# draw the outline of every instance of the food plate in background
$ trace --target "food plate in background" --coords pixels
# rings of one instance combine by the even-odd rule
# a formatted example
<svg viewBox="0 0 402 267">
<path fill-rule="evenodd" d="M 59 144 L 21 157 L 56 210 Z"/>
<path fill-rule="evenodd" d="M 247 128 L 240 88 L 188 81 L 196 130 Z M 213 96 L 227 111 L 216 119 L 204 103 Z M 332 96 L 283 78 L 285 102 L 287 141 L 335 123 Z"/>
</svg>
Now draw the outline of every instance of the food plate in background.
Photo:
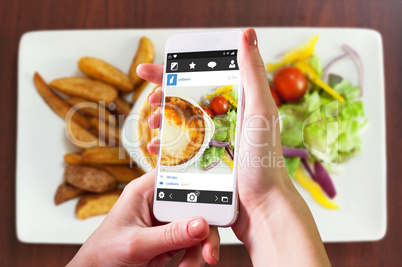
<svg viewBox="0 0 402 267">
<path fill-rule="evenodd" d="M 105 216 L 99 216 L 80 221 L 75 216 L 74 211 L 77 200 L 72 200 L 55 207 L 53 201 L 54 193 L 62 180 L 64 169 L 63 155 L 77 150 L 67 139 L 64 132 L 64 122 L 53 113 L 49 109 L 35 89 L 32 81 L 34 72 L 39 71 L 46 81 L 67 76 L 80 75 L 77 66 L 78 59 L 83 56 L 94 56 L 104 60 L 127 72 L 140 38 L 145 35 L 153 41 L 155 48 L 155 63 L 162 63 L 166 40 L 171 34 L 214 29 L 178 29 L 150 30 L 87 30 L 65 31 L 44 31 L 27 33 L 21 38 L 18 66 L 18 135 L 17 140 L 16 203 L 17 235 L 20 241 L 31 243 L 83 243 L 102 221 Z M 340 205 L 340 210 L 327 210 L 318 205 L 304 189 L 295 184 L 309 206 L 317 223 L 322 239 L 327 242 L 358 241 L 379 240 L 386 232 L 386 168 L 385 133 L 384 76 L 382 42 L 381 36 L 375 31 L 363 29 L 307 28 L 257 28 L 259 46 L 264 62 L 274 62 L 278 54 L 302 44 L 314 35 L 319 34 L 320 38 L 316 46 L 316 53 L 322 58 L 324 65 L 342 52 L 341 45 L 345 42 L 359 52 L 365 68 L 364 91 L 362 99 L 367 117 L 370 121 L 368 129 L 362 138 L 362 151 L 360 155 L 335 168 L 336 174 L 331 175 L 338 192 L 335 200 Z M 337 73 L 357 85 L 357 71 L 351 59 L 345 59 L 332 68 L 331 72 Z M 229 228 L 220 230 L 222 244 L 240 243 Z M 145 92 L 137 101 L 136 107 L 146 101 Z"/>
</svg>

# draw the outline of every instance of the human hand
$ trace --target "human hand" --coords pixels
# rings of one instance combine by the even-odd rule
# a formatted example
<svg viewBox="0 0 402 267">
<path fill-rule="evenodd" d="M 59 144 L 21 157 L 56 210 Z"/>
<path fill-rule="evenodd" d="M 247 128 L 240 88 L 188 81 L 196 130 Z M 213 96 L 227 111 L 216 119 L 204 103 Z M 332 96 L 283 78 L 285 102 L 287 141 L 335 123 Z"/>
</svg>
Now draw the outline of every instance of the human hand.
<svg viewBox="0 0 402 267">
<path fill-rule="evenodd" d="M 240 210 L 238 219 L 232 227 L 236 235 L 247 247 L 255 265 L 266 265 L 268 259 L 272 265 L 287 265 L 310 266 L 325 266 L 329 264 L 324 248 L 313 218 L 306 204 L 291 181 L 286 170 L 281 147 L 278 114 L 278 110 L 271 95 L 264 65 L 258 49 L 256 35 L 254 29 L 247 29 L 242 35 L 239 46 L 238 62 L 244 88 L 244 107 L 243 126 L 239 151 L 238 159 L 246 164 L 237 169 L 238 173 L 238 187 L 240 203 Z M 137 72 L 142 78 L 159 85 L 162 83 L 163 65 L 143 64 L 138 67 Z M 162 93 L 160 86 L 148 96 L 148 102 L 155 107 L 160 106 Z M 158 110 L 148 118 L 148 123 L 151 128 L 159 128 L 160 112 Z M 152 153 L 157 153 L 159 145 L 159 139 L 155 138 L 148 145 L 148 150 Z"/>
<path fill-rule="evenodd" d="M 185 248 L 186 252 L 179 266 L 201 266 L 207 263 L 214 265 L 218 262 L 219 244 L 219 235 L 216 228 L 210 228 L 205 220 L 200 217 L 191 218 L 163 225 L 160 225 L 152 215 L 152 208 L 154 188 L 155 172 L 144 175 L 129 183 L 112 209 L 102 223 L 83 245 L 68 266 L 165 266 L 173 256 Z"/>
</svg>

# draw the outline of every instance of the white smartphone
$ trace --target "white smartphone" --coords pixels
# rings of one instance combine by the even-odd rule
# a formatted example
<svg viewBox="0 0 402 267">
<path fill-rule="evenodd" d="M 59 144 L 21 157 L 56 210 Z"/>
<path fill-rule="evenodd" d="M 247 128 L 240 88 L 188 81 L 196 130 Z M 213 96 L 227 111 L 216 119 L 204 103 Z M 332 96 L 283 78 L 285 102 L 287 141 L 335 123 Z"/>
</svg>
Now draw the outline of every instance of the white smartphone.
<svg viewBox="0 0 402 267">
<path fill-rule="evenodd" d="M 242 110 L 243 89 L 237 59 L 239 39 L 243 30 L 230 30 L 172 35 L 167 41 L 165 55 L 165 63 L 162 88 L 163 96 L 161 111 L 160 133 L 161 145 L 159 149 L 157 165 L 153 211 L 155 216 L 159 221 L 168 222 L 192 216 L 202 216 L 210 225 L 223 226 L 228 226 L 234 223 L 237 217 L 238 209 L 237 176 L 236 170 L 239 138 Z"/>
</svg>

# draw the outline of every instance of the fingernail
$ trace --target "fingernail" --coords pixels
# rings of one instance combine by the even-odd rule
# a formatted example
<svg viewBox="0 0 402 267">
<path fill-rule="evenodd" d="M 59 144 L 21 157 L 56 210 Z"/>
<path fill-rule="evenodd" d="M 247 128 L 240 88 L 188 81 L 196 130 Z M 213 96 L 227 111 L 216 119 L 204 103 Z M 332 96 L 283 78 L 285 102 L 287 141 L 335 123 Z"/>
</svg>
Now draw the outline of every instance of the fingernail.
<svg viewBox="0 0 402 267">
<path fill-rule="evenodd" d="M 205 227 L 204 223 L 202 219 L 196 219 L 192 221 L 191 221 L 188 226 L 188 232 L 192 238 L 201 238 L 205 236 Z"/>
<path fill-rule="evenodd" d="M 152 113 L 147 117 L 147 121 L 150 121 L 148 120 L 156 114 L 154 112 Z"/>
<path fill-rule="evenodd" d="M 217 248 L 213 248 L 212 253 L 211 251 L 212 256 L 216 259 L 217 263 L 219 260 L 219 256 L 218 249 Z"/>
<path fill-rule="evenodd" d="M 149 98 L 153 93 L 154 95 L 154 91 L 153 91 L 148 95 L 147 100 L 148 104 L 149 102 Z"/>
<path fill-rule="evenodd" d="M 257 46 L 257 37 L 254 29 L 252 28 L 248 29 L 247 29 L 245 33 L 246 35 L 247 40 L 249 45 L 252 45 Z"/>
</svg>

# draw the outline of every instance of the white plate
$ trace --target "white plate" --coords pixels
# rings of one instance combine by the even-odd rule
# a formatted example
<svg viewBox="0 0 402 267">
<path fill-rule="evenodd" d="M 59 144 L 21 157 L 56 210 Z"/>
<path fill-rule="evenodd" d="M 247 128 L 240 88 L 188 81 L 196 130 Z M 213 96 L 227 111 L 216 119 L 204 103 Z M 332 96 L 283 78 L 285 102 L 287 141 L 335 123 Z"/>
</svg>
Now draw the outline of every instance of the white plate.
<svg viewBox="0 0 402 267">
<path fill-rule="evenodd" d="M 20 43 L 18 71 L 18 130 L 16 183 L 17 235 L 20 241 L 32 243 L 83 243 L 105 217 L 100 216 L 81 221 L 74 216 L 75 200 L 69 201 L 59 206 L 52 204 L 55 191 L 62 179 L 64 169 L 63 154 L 77 150 L 68 141 L 64 133 L 64 122 L 52 112 L 36 91 L 32 81 L 34 72 L 38 71 L 47 81 L 60 77 L 80 74 L 77 68 L 77 60 L 82 56 L 91 56 L 98 57 L 124 70 L 128 70 L 140 37 L 147 36 L 154 42 L 156 53 L 155 63 L 162 63 L 165 43 L 169 35 L 194 29 L 168 29 L 164 30 L 96 30 L 31 32 L 24 35 Z M 327 210 L 318 205 L 304 189 L 299 190 L 307 202 L 314 216 L 323 240 L 327 242 L 377 240 L 383 237 L 386 231 L 386 172 L 384 82 L 382 42 L 381 36 L 375 31 L 362 29 L 295 28 L 257 28 L 260 50 L 265 62 L 274 60 L 277 54 L 304 43 L 310 36 L 321 34 L 315 50 L 323 60 L 324 64 L 342 52 L 340 45 L 346 42 L 360 53 L 365 68 L 364 93 L 363 98 L 366 114 L 370 121 L 369 127 L 363 138 L 362 154 L 343 165 L 344 171 L 341 175 L 332 175 L 338 194 L 335 200 L 341 206 L 338 211 Z M 354 83 L 358 83 L 355 67 L 350 59 L 345 59 L 331 70 L 342 75 Z M 221 235 L 223 244 L 239 243 L 230 229 L 222 229 Z"/>
</svg>

